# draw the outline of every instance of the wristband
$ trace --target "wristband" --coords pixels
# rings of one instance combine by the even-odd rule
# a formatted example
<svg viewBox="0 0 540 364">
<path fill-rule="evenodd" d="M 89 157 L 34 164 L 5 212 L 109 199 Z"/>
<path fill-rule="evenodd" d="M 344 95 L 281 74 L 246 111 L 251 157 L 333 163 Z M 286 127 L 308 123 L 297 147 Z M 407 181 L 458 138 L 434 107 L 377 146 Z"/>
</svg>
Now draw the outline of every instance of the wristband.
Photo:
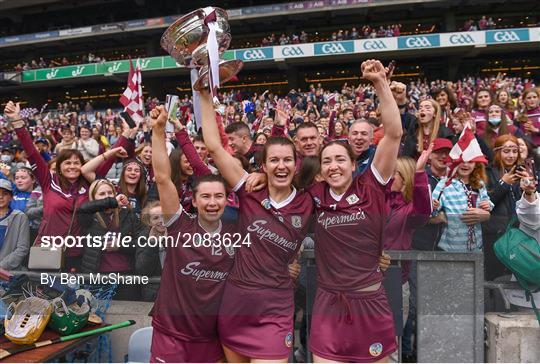
<svg viewBox="0 0 540 364">
<path fill-rule="evenodd" d="M 102 157 L 104 162 L 108 159 L 106 158 L 105 153 L 101 154 Z"/>
</svg>

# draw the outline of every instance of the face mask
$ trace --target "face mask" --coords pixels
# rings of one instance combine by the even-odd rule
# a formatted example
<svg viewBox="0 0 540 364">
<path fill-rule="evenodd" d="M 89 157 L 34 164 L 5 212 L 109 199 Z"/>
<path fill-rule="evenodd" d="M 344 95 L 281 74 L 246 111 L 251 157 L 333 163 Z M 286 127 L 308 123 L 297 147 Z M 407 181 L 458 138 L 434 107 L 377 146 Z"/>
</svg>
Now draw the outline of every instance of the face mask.
<svg viewBox="0 0 540 364">
<path fill-rule="evenodd" d="M 10 155 L 2 155 L 0 159 L 3 163 L 11 163 L 13 159 L 14 158 Z"/>
<path fill-rule="evenodd" d="M 499 125 L 501 121 L 501 118 L 500 117 L 496 117 L 494 118 L 490 118 L 488 119 L 489 123 L 495 126 Z"/>
</svg>

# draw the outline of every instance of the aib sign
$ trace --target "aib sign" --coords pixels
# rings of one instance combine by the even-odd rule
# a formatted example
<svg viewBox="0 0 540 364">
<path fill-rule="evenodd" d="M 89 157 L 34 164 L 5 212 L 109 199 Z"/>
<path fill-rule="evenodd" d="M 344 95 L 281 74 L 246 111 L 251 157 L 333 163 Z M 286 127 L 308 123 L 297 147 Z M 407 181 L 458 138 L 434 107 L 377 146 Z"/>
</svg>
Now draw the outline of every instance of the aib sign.
<svg viewBox="0 0 540 364">
<path fill-rule="evenodd" d="M 436 35 L 429 35 L 407 36 L 398 38 L 398 49 L 410 49 L 421 48 L 440 47 L 440 39 L 438 34 Z"/>
<path fill-rule="evenodd" d="M 236 50 L 236 58 L 245 61 L 258 61 L 265 60 L 273 58 L 273 47 L 261 47 L 263 48 L 244 49 Z"/>
<path fill-rule="evenodd" d="M 316 43 L 314 46 L 314 55 L 330 55 L 337 54 L 354 53 L 354 41 L 344 41 L 342 42 L 334 42 Z"/>
<path fill-rule="evenodd" d="M 514 30 L 491 30 L 486 32 L 486 41 L 488 44 L 505 43 L 521 42 L 525 41 L 529 41 L 529 29 L 516 29 Z"/>
</svg>

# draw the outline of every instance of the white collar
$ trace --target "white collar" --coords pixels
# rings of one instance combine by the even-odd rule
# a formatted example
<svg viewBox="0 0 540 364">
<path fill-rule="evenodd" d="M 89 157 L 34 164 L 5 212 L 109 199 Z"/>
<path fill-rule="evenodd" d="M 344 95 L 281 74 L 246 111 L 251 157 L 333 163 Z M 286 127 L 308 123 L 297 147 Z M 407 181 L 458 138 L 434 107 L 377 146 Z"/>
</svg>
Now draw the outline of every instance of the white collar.
<svg viewBox="0 0 540 364">
<path fill-rule="evenodd" d="M 346 192 L 342 194 L 336 194 L 330 187 L 329 191 L 331 196 L 334 200 L 338 202 L 342 199 Z"/>
<path fill-rule="evenodd" d="M 199 217 L 197 215 L 197 220 L 198 224 L 205 232 L 210 234 L 210 236 L 213 236 L 220 233 L 222 229 L 222 224 L 221 220 L 219 220 L 219 224 L 216 230 L 211 232 L 206 231 L 206 229 L 204 229 L 200 223 Z"/>
<path fill-rule="evenodd" d="M 292 187 L 292 191 L 288 197 L 284 200 L 280 202 L 277 202 L 274 200 L 269 196 L 270 203 L 275 209 L 279 209 L 286 206 L 287 205 L 295 198 L 297 192 L 295 187 L 293 185 Z"/>
</svg>

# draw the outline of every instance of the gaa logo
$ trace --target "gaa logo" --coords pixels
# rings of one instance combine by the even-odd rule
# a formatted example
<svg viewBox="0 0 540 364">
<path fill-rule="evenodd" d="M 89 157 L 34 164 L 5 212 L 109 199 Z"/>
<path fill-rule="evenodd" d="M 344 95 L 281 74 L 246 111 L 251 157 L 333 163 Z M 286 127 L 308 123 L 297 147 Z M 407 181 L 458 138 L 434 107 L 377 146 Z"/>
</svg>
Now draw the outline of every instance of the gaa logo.
<svg viewBox="0 0 540 364">
<path fill-rule="evenodd" d="M 380 356 L 383 350 L 383 346 L 382 343 L 373 343 L 369 348 L 370 355 L 371 355 L 374 357 Z"/>
<path fill-rule="evenodd" d="M 406 41 L 406 46 L 409 48 L 431 47 L 432 45 L 428 38 L 424 37 L 409 37 Z"/>
<path fill-rule="evenodd" d="M 520 41 L 520 37 L 513 31 L 497 31 L 499 32 L 495 32 L 493 37 L 496 42 L 503 42 Z"/>
<path fill-rule="evenodd" d="M 449 40 L 451 44 L 457 45 L 458 44 L 470 44 L 474 43 L 474 40 L 472 36 L 468 34 L 455 34 L 451 36 L 450 36 Z"/>
<path fill-rule="evenodd" d="M 324 54 L 329 54 L 346 53 L 347 51 L 343 45 L 339 43 L 326 43 L 322 45 L 321 49 Z"/>
<path fill-rule="evenodd" d="M 285 345 L 287 348 L 291 348 L 293 345 L 293 336 L 292 332 L 290 332 L 286 335 L 285 340 Z"/>
<path fill-rule="evenodd" d="M 365 41 L 362 46 L 364 50 L 378 50 L 387 49 L 387 47 L 385 43 L 383 41 L 379 40 L 372 40 L 374 41 L 369 40 L 367 41 Z"/>
<path fill-rule="evenodd" d="M 244 51 L 242 54 L 242 59 L 247 60 L 259 60 L 268 58 L 265 52 L 261 49 L 251 49 Z"/>
<path fill-rule="evenodd" d="M 288 47 L 283 47 L 281 52 L 283 56 L 289 57 L 292 56 L 300 56 L 304 55 L 304 53 L 301 47 L 292 47 L 286 46 Z"/>
</svg>

